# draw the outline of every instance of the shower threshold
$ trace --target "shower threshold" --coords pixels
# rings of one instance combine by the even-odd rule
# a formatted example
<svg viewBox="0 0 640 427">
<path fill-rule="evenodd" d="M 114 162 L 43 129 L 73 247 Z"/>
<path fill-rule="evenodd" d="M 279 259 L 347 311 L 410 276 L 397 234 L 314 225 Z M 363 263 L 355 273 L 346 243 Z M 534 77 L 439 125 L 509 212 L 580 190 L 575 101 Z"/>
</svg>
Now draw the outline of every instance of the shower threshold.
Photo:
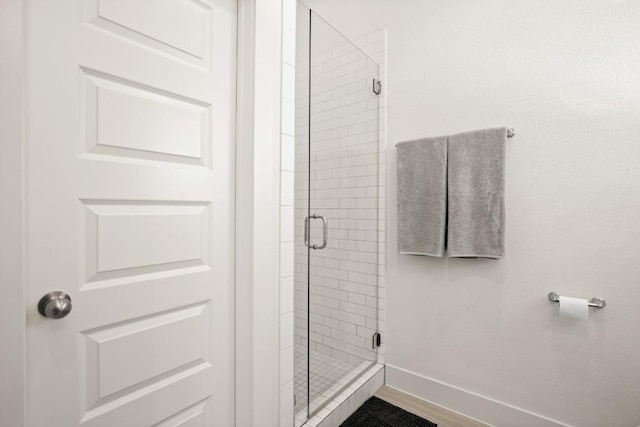
<svg viewBox="0 0 640 427">
<path fill-rule="evenodd" d="M 364 372 L 377 362 L 354 357 L 350 357 L 348 362 L 322 353 L 314 349 L 309 349 L 309 356 L 311 369 L 309 373 L 309 390 L 310 394 L 308 416 L 310 418 L 329 402 L 358 378 Z M 300 427 L 307 419 L 307 367 L 306 358 L 298 358 L 295 367 L 295 426 Z M 306 353 L 306 345 L 296 344 L 296 353 L 301 354 Z"/>
</svg>

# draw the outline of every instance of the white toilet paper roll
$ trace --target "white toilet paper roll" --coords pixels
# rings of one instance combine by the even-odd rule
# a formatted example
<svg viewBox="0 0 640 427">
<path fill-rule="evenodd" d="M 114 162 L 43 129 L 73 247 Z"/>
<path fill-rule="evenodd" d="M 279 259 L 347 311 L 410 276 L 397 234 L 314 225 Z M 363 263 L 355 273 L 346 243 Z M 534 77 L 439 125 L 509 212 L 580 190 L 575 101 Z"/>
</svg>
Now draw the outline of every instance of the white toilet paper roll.
<svg viewBox="0 0 640 427">
<path fill-rule="evenodd" d="M 583 320 L 588 318 L 589 308 L 587 299 L 571 298 L 573 297 L 559 296 L 559 312 L 560 316 Z"/>
</svg>

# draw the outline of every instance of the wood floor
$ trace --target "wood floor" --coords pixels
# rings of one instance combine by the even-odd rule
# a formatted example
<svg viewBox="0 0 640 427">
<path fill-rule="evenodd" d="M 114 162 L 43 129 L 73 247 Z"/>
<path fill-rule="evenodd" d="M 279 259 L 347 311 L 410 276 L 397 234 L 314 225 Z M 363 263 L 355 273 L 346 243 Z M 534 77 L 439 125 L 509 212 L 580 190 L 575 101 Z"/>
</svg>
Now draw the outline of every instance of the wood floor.
<svg viewBox="0 0 640 427">
<path fill-rule="evenodd" d="M 440 427 L 491 427 L 490 425 L 450 410 L 401 391 L 397 389 L 385 385 L 376 392 L 375 396 L 409 412 L 435 423 Z"/>
</svg>

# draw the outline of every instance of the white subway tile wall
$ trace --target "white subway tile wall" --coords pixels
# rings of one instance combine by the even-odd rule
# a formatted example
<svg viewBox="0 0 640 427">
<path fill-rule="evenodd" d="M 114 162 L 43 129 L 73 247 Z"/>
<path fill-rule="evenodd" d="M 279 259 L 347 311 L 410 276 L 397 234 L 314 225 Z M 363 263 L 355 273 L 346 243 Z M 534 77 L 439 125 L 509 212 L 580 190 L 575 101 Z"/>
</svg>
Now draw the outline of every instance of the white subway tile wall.
<svg viewBox="0 0 640 427">
<path fill-rule="evenodd" d="M 295 83 L 295 42 L 296 20 L 296 0 L 282 0 L 282 7 L 282 99 L 281 111 L 282 115 L 281 132 L 281 144 L 280 231 L 280 362 L 279 370 L 280 376 L 280 427 L 293 427 L 294 423 L 294 379 L 293 370 L 294 364 L 293 319 L 294 265 L 293 258 L 294 248 L 293 217 L 294 185 L 294 163 Z"/>
</svg>

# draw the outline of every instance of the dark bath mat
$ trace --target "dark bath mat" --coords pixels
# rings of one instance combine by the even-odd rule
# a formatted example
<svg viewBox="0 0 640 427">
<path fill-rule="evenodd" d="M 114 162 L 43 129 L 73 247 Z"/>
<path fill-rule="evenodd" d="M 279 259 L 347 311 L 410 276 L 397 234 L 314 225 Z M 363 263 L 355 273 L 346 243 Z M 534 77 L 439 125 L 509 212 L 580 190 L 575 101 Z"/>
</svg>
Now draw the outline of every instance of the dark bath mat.
<svg viewBox="0 0 640 427">
<path fill-rule="evenodd" d="M 437 425 L 427 420 L 410 413 L 387 402 L 374 396 L 365 402 L 361 407 L 342 423 L 340 427 L 437 427 Z"/>
</svg>

